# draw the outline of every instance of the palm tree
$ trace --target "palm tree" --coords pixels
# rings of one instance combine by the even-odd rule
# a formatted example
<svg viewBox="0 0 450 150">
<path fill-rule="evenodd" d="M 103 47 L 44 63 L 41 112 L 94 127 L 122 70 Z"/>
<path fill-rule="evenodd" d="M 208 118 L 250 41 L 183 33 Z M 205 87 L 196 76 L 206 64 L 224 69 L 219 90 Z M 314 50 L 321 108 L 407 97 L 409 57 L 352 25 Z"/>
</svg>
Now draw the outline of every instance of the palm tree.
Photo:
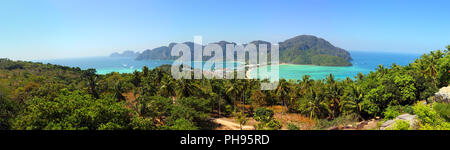
<svg viewBox="0 0 450 150">
<path fill-rule="evenodd" d="M 282 114 L 284 114 L 284 107 L 287 107 L 285 106 L 286 100 L 286 98 L 288 98 L 289 91 L 289 87 L 288 83 L 289 84 L 285 79 L 281 79 L 279 82 L 278 89 L 277 87 L 276 94 L 279 98 L 279 99 L 282 103 Z"/>
<path fill-rule="evenodd" d="M 149 68 L 146 66 L 145 65 L 142 69 L 143 75 L 145 77 L 147 77 L 149 74 Z"/>
<path fill-rule="evenodd" d="M 382 65 L 381 64 L 377 66 L 379 67 L 376 69 L 380 74 L 381 77 L 385 75 L 387 72 L 387 68 L 386 68 Z"/>
<path fill-rule="evenodd" d="M 335 81 L 334 77 L 331 73 L 326 79 L 327 86 L 326 87 L 326 96 L 329 101 L 332 112 L 331 116 L 333 120 L 340 112 L 339 109 L 340 104 L 341 106 L 340 102 L 342 91 L 340 88 L 339 83 Z"/>
<path fill-rule="evenodd" d="M 242 97 L 241 96 L 242 103 L 241 101 L 242 107 L 243 112 L 245 112 L 245 107 L 246 91 L 250 88 L 249 85 L 250 84 L 248 80 L 242 79 L 244 80 L 237 80 L 239 81 L 238 84 L 238 88 Z"/>
<path fill-rule="evenodd" d="M 134 93 L 135 98 L 136 96 L 137 95 L 139 90 L 138 90 L 140 86 L 142 78 L 141 80 L 141 77 L 140 72 L 136 70 L 136 71 L 133 72 L 133 78 L 131 80 L 132 84 L 135 86 Z"/>
<path fill-rule="evenodd" d="M 309 112 L 310 119 L 312 119 L 316 116 L 320 116 L 323 110 L 329 110 L 329 108 L 325 101 L 323 101 L 324 97 L 323 93 L 322 88 L 318 89 L 310 89 L 306 97 L 307 101 L 307 107 L 306 105 L 307 110 L 305 111 Z"/>
<path fill-rule="evenodd" d="M 151 76 L 144 76 L 141 80 L 142 88 L 139 88 L 143 91 L 140 91 L 141 96 L 142 95 L 146 94 L 152 96 L 156 94 L 158 89 L 157 88 L 153 79 Z"/>
<path fill-rule="evenodd" d="M 132 77 L 131 82 L 135 87 L 139 87 L 140 85 L 141 79 L 140 72 L 136 70 L 133 72 L 133 79 Z"/>
<path fill-rule="evenodd" d="M 445 55 L 439 50 L 437 51 L 430 51 L 432 52 L 428 55 L 426 55 L 422 56 L 424 63 L 425 67 L 423 71 L 421 72 L 423 73 L 426 78 L 427 76 L 432 79 L 432 80 L 436 87 L 437 85 L 437 70 L 438 70 L 436 65 L 438 64 L 439 59 L 440 59 Z"/>
<path fill-rule="evenodd" d="M 153 74 L 154 74 L 156 83 L 161 83 L 162 78 L 164 77 L 164 72 L 159 68 L 155 68 L 157 69 L 152 70 Z"/>
<path fill-rule="evenodd" d="M 237 96 L 239 93 L 240 92 L 238 86 L 236 79 L 233 79 L 228 81 L 231 81 L 227 83 L 226 88 L 226 94 L 230 96 L 228 97 L 233 97 L 233 100 L 236 107 Z"/>
<path fill-rule="evenodd" d="M 121 94 L 125 91 L 123 89 L 122 82 L 118 81 L 115 83 L 114 92 L 114 96 L 117 100 L 122 101 L 127 99 Z"/>
<path fill-rule="evenodd" d="M 361 82 L 363 80 L 364 76 L 364 73 L 363 75 L 360 71 L 360 73 L 358 73 L 356 77 L 355 76 L 356 82 Z"/>
<path fill-rule="evenodd" d="M 299 85 L 300 85 L 300 89 L 299 91 L 300 93 L 298 94 L 303 95 L 306 93 L 307 89 L 309 89 L 311 87 L 312 81 L 313 80 L 311 80 L 309 75 L 304 75 L 302 78 L 302 79 Z"/>
<path fill-rule="evenodd" d="M 165 97 L 172 97 L 176 95 L 175 88 L 175 81 L 167 75 L 163 75 L 165 76 L 161 79 L 160 94 Z"/>
<path fill-rule="evenodd" d="M 224 89 L 223 84 L 224 86 L 224 82 L 219 82 L 224 80 L 213 80 L 211 83 L 211 87 L 213 95 L 213 99 L 217 101 L 218 105 L 218 109 L 219 117 L 221 116 L 221 109 L 220 96 L 225 97 L 224 92 L 223 94 Z"/>
<path fill-rule="evenodd" d="M 95 69 L 88 69 L 82 72 L 82 78 L 86 80 L 87 81 L 88 91 L 93 97 L 97 99 L 99 98 L 99 94 L 97 90 L 97 85 L 96 81 L 98 77 Z"/>
<path fill-rule="evenodd" d="M 200 90 L 199 85 L 194 82 L 194 80 L 184 79 L 181 79 L 177 80 L 177 86 L 178 84 L 176 91 L 175 89 L 177 97 L 180 98 L 193 96 L 197 94 L 197 96 L 200 91 L 201 93 L 201 88 Z"/>
<path fill-rule="evenodd" d="M 358 86 L 355 84 L 351 84 L 350 87 L 349 91 L 347 92 L 342 100 L 340 108 L 342 112 L 345 109 L 352 109 L 359 114 L 361 113 L 362 109 L 362 105 L 360 104 L 362 101 L 364 96 L 360 86 Z"/>
</svg>

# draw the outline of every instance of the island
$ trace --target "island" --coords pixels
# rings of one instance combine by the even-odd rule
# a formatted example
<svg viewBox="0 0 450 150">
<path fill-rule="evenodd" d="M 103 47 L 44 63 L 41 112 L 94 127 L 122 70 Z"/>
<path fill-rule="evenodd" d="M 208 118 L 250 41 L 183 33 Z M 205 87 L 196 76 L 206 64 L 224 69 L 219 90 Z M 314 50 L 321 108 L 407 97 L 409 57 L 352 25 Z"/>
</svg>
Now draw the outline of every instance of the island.
<svg viewBox="0 0 450 150">
<path fill-rule="evenodd" d="M 326 66 L 352 66 L 351 62 L 352 58 L 349 52 L 341 48 L 336 47 L 329 42 L 321 38 L 311 35 L 302 35 L 291 38 L 279 43 L 280 63 L 295 64 L 313 65 Z M 163 46 L 156 48 L 152 49 L 148 49 L 144 51 L 136 56 L 136 60 L 174 60 L 179 57 L 169 55 L 173 46 L 178 43 L 171 43 L 167 46 Z M 270 50 L 271 45 L 270 42 L 260 40 L 249 42 L 258 46 L 260 44 L 267 44 Z M 221 41 L 219 42 L 215 42 L 215 44 L 219 44 L 224 50 L 226 45 L 227 44 L 237 44 L 233 42 Z M 184 44 L 188 45 L 193 52 L 194 42 L 184 42 Z M 204 60 L 206 60 L 211 57 L 204 57 Z M 225 50 L 223 56 L 226 56 Z"/>
<path fill-rule="evenodd" d="M 128 57 L 135 58 L 141 54 L 139 52 L 135 52 L 131 50 L 127 50 L 121 53 L 116 52 L 116 53 L 111 54 L 110 57 Z"/>
</svg>

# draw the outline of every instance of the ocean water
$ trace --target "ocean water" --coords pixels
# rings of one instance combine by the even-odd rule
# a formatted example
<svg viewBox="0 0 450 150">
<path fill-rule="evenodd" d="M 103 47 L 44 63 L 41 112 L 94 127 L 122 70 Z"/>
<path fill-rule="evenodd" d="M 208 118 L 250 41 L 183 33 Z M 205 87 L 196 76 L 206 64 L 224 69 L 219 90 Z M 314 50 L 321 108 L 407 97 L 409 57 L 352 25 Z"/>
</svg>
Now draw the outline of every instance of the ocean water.
<svg viewBox="0 0 450 150">
<path fill-rule="evenodd" d="M 93 68 L 96 69 L 98 74 L 105 74 L 113 72 L 126 73 L 131 73 L 137 70 L 141 70 L 143 66 L 147 66 L 151 69 L 166 64 L 171 64 L 175 61 L 169 60 L 165 60 L 143 61 L 137 61 L 132 58 L 124 58 L 108 57 L 94 57 L 78 58 L 62 59 L 42 60 L 36 61 L 38 62 L 54 64 L 72 67 L 78 67 L 84 70 L 85 69 Z"/>
<path fill-rule="evenodd" d="M 131 73 L 136 70 L 141 71 L 144 66 L 146 66 L 150 69 L 153 69 L 162 65 L 169 64 L 176 64 L 174 60 L 148 60 L 138 61 L 133 58 L 119 57 L 109 57 L 105 56 L 103 57 L 94 57 L 78 58 L 60 59 L 42 60 L 38 60 L 34 62 L 38 62 L 54 64 L 65 66 L 74 67 L 78 67 L 83 70 L 92 68 L 97 70 L 97 74 L 107 74 L 112 72 L 125 73 Z M 244 64 L 237 62 L 227 62 L 225 63 L 220 63 L 216 64 L 218 69 L 222 69 L 226 67 L 226 66 L 230 66 L 234 65 L 239 68 Z M 181 62 L 194 67 L 195 68 L 201 68 L 201 65 L 205 64 L 205 62 L 199 61 L 194 61 L 190 62 Z"/>
<path fill-rule="evenodd" d="M 400 54 L 392 53 L 370 52 L 366 52 L 350 51 L 353 58 L 352 62 L 353 66 L 347 67 L 331 67 L 323 66 L 301 65 L 279 65 L 280 78 L 291 79 L 301 79 L 303 75 L 310 75 L 312 79 L 323 79 L 330 74 L 334 74 L 336 78 L 341 79 L 348 77 L 352 78 L 360 72 L 365 74 L 375 70 L 380 63 L 385 66 L 389 66 L 393 63 L 401 65 L 406 65 L 420 56 L 420 54 Z M 173 64 L 174 60 L 155 60 L 137 61 L 132 58 L 95 57 L 89 57 L 87 58 L 59 59 L 45 60 L 39 60 L 35 62 L 48 63 L 73 67 L 78 67 L 82 69 L 87 69 L 92 68 L 96 69 L 98 74 L 105 74 L 113 72 L 126 73 L 131 73 L 136 70 L 141 70 L 144 65 L 152 69 L 165 64 Z M 233 64 L 238 67 L 243 65 L 242 63 L 234 62 L 227 62 L 223 64 L 218 64 L 218 68 L 226 68 L 223 66 Z M 257 77 L 258 67 L 250 72 L 250 77 L 254 78 Z M 193 62 L 198 66 L 204 62 Z M 270 69 L 270 65 L 265 67 Z"/>
<path fill-rule="evenodd" d="M 352 62 L 353 66 L 343 67 L 316 66 L 310 65 L 295 65 L 287 64 L 279 65 L 278 69 L 280 78 L 299 80 L 305 75 L 310 75 L 312 79 L 323 79 L 330 74 L 332 74 L 338 79 L 344 79 L 348 77 L 353 78 L 359 73 L 367 74 L 376 69 L 380 64 L 386 67 L 390 66 L 394 63 L 400 65 L 407 65 L 412 62 L 416 59 L 420 57 L 420 54 L 407 54 L 391 53 L 371 52 L 366 52 L 352 51 L 351 54 L 353 58 Z M 256 78 L 266 77 L 269 75 L 261 73 L 258 77 L 259 68 L 251 70 L 249 77 Z M 274 67 L 268 66 L 264 68 L 269 70 Z"/>
</svg>

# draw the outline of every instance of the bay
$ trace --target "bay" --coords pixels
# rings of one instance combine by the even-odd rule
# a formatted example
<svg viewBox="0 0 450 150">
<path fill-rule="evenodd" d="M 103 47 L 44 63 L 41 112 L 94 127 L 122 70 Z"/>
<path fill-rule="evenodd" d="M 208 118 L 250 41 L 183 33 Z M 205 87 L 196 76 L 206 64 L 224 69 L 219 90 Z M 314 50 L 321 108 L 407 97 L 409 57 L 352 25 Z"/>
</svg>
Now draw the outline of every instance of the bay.
<svg viewBox="0 0 450 150">
<path fill-rule="evenodd" d="M 332 74 L 339 79 L 343 79 L 347 77 L 353 77 L 360 73 L 366 74 L 376 69 L 380 65 L 389 66 L 394 63 L 401 65 L 407 65 L 412 62 L 417 58 L 419 58 L 420 54 L 406 54 L 394 53 L 372 52 L 350 51 L 351 55 L 353 58 L 352 62 L 353 66 L 345 67 L 316 66 L 310 65 L 301 65 L 283 64 L 279 66 L 280 78 L 291 79 L 301 79 L 303 75 L 310 75 L 312 79 L 324 79 L 327 75 Z M 138 61 L 132 58 L 122 58 L 110 57 L 104 56 L 106 57 L 91 57 L 81 58 L 61 59 L 41 60 L 35 61 L 37 62 L 48 63 L 72 67 L 78 67 L 82 69 L 87 69 L 92 68 L 96 69 L 98 74 L 105 74 L 113 72 L 126 73 L 131 73 L 136 70 L 140 71 L 145 65 L 150 69 L 152 69 L 165 64 L 173 64 L 174 60 L 152 60 Z M 225 64 L 230 65 L 230 63 L 238 66 L 242 66 L 242 63 L 232 62 L 227 62 L 223 64 L 218 64 L 219 68 L 226 68 Z M 259 68 L 251 69 L 249 76 L 256 79 Z M 202 66 L 199 64 L 205 62 L 193 62 L 194 66 Z M 271 66 L 264 66 L 267 67 Z"/>
<path fill-rule="evenodd" d="M 371 52 L 351 51 L 351 55 L 353 59 L 351 62 L 354 66 L 338 67 L 325 66 L 303 65 L 283 64 L 279 65 L 279 78 L 299 80 L 305 75 L 310 75 L 312 79 L 325 79 L 329 74 L 333 74 L 337 79 L 344 79 L 348 77 L 353 78 L 359 73 L 367 74 L 376 69 L 380 65 L 387 67 L 391 66 L 393 63 L 404 66 L 410 63 L 414 62 L 414 60 L 420 57 L 420 54 L 391 53 L 383 52 Z M 249 78 L 256 78 L 262 76 L 267 76 L 269 75 L 262 74 L 258 77 L 259 68 L 250 71 Z M 269 70 L 271 69 L 271 66 L 264 66 Z"/>
</svg>

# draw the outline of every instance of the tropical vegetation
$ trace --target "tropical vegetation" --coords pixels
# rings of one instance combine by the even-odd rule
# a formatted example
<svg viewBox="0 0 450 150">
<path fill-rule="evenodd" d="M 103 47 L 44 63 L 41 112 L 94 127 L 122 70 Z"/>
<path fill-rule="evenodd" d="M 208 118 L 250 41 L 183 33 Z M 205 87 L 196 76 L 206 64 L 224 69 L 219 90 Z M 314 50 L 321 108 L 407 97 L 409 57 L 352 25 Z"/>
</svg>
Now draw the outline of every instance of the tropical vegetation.
<svg viewBox="0 0 450 150">
<path fill-rule="evenodd" d="M 439 50 L 423 55 L 418 59 L 406 66 L 393 65 L 386 67 L 381 65 L 369 74 L 358 74 L 354 79 L 348 78 L 341 80 L 337 79 L 331 74 L 322 80 L 313 80 L 307 75 L 300 80 L 289 80 L 281 79 L 275 91 L 260 91 L 260 83 L 266 80 L 254 79 L 234 79 L 230 80 L 208 79 L 189 80 L 173 78 L 170 73 L 170 65 L 164 65 L 151 70 L 146 67 L 132 73 L 111 73 L 104 75 L 97 74 L 95 69 L 84 70 L 56 65 L 0 59 L 0 129 L 47 130 L 180 130 L 214 129 L 214 124 L 209 120 L 213 117 L 230 116 L 236 115 L 241 125 L 245 125 L 250 117 L 257 121 L 256 129 L 267 130 L 283 129 L 283 124 L 274 117 L 274 112 L 269 106 L 284 106 L 281 114 L 292 113 L 299 114 L 318 122 L 315 129 L 323 129 L 328 126 L 343 123 L 349 120 L 366 120 L 378 117 L 391 119 L 403 113 L 417 114 L 420 124 L 419 129 L 449 129 L 449 104 L 444 102 L 434 102 L 432 97 L 439 88 L 448 86 L 450 79 L 450 46 L 445 50 Z M 409 129 L 404 122 L 398 121 L 393 128 Z M 289 124 L 289 129 L 300 129 L 294 124 Z"/>
</svg>

